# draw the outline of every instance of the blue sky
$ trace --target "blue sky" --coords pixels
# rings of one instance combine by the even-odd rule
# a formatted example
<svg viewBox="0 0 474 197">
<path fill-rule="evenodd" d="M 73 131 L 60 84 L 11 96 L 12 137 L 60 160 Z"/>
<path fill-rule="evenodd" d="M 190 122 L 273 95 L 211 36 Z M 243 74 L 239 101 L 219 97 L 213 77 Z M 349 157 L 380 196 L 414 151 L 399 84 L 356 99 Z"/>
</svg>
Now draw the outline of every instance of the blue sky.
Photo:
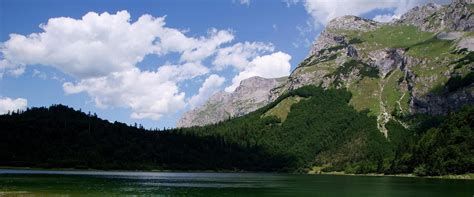
<svg viewBox="0 0 474 197">
<path fill-rule="evenodd" d="M 112 121 L 116 120 L 130 124 L 136 122 L 148 128 L 174 127 L 177 120 L 183 112 L 204 102 L 211 95 L 219 90 L 232 91 L 241 80 L 252 76 L 275 77 L 288 75 L 307 55 L 311 43 L 331 18 L 349 14 L 385 21 L 395 18 L 413 6 L 425 3 L 425 1 L 391 0 L 381 1 L 361 0 L 357 1 L 293 0 L 280 1 L 232 0 L 195 1 L 123 0 L 103 1 L 83 0 L 72 1 L 54 0 L 41 1 L 35 0 L 1 0 L 0 8 L 0 113 L 19 108 L 50 105 L 60 103 L 85 111 L 96 112 L 98 116 Z M 341 3 L 349 7 L 340 9 Z"/>
</svg>

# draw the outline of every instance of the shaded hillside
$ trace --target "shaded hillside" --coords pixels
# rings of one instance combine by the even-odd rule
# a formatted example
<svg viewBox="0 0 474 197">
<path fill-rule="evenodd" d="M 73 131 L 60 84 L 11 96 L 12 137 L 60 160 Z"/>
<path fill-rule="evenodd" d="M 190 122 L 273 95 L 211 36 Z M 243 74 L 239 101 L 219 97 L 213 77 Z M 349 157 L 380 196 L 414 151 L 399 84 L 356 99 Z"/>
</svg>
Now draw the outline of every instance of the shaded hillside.
<svg viewBox="0 0 474 197">
<path fill-rule="evenodd" d="M 344 89 L 328 89 L 312 86 L 305 86 L 283 95 L 270 104 L 250 114 L 209 126 L 161 131 L 150 131 L 117 123 L 111 123 L 64 106 L 59 105 L 48 108 L 34 108 L 22 113 L 0 116 L 0 165 L 17 166 L 94 168 L 105 169 L 163 169 L 186 170 L 233 170 L 306 172 L 316 167 L 324 171 L 343 171 L 357 173 L 377 172 L 382 173 L 416 173 L 422 175 L 429 175 L 474 172 L 474 154 L 473 127 L 474 107 L 467 107 L 446 117 L 417 116 L 408 118 L 416 127 L 406 129 L 397 122 L 391 121 L 386 125 L 389 132 L 388 140 L 377 130 L 377 119 L 366 111 L 359 112 L 349 105 L 352 95 Z M 289 111 L 277 113 L 287 113 L 284 120 L 272 115 L 273 109 L 291 98 L 300 97 L 298 102 L 292 104 Z"/>
<path fill-rule="evenodd" d="M 350 103 L 358 112 L 368 111 L 369 115 L 376 116 L 378 130 L 388 137 L 387 123 L 394 120 L 406 128 L 414 126 L 404 120 L 403 116 L 411 116 L 416 114 L 439 115 L 445 115 L 453 111 L 459 110 L 463 105 L 474 105 L 474 83 L 473 79 L 474 61 L 474 35 L 472 31 L 474 22 L 474 3 L 469 0 L 455 0 L 451 4 L 443 5 L 429 4 L 411 9 L 398 20 L 390 23 L 382 23 L 354 16 L 343 16 L 331 20 L 315 41 L 307 58 L 301 62 L 291 74 L 288 79 L 278 86 L 270 90 L 269 102 L 288 92 L 307 85 L 313 85 L 325 88 L 343 88 L 352 93 Z M 296 98 L 292 98 L 273 110 L 271 114 L 286 118 L 285 114 Z M 251 102 L 239 103 L 240 108 L 251 109 L 241 112 L 248 113 L 258 108 Z M 208 107 L 205 114 L 220 114 L 221 108 L 217 107 Z M 212 98 L 209 103 L 216 103 Z"/>
<path fill-rule="evenodd" d="M 471 77 L 474 69 L 473 55 L 474 45 L 474 34 L 472 33 L 474 21 L 474 7 L 472 1 L 456 0 L 450 4 L 444 6 L 432 4 L 414 8 L 402 16 L 400 20 L 390 23 L 380 23 L 375 21 L 354 16 L 344 16 L 331 20 L 312 46 L 309 56 L 299 64 L 289 77 L 288 82 L 280 87 L 272 90 L 274 98 L 288 91 L 307 85 L 314 85 L 326 88 L 344 88 L 353 94 L 350 104 L 359 111 L 369 110 L 369 114 L 377 117 L 378 129 L 388 137 L 388 130 L 386 126 L 389 121 L 397 121 L 407 128 L 411 125 L 399 116 L 409 116 L 415 114 L 439 115 L 458 110 L 465 104 L 474 105 L 474 82 Z"/>
<path fill-rule="evenodd" d="M 269 171 L 281 169 L 283 158 L 265 153 L 259 147 L 247 148 L 228 142 L 217 136 L 202 137 L 192 134 L 181 133 L 177 130 L 163 131 L 151 131 L 117 122 L 111 123 L 101 119 L 94 115 L 87 114 L 62 105 L 55 105 L 48 108 L 33 108 L 23 112 L 0 116 L 0 166 L 19 166 L 63 168 L 127 169 L 150 169 L 217 170 L 223 169 L 230 170 L 236 169 Z M 255 165 L 253 157 L 259 158 L 259 165 Z"/>
</svg>

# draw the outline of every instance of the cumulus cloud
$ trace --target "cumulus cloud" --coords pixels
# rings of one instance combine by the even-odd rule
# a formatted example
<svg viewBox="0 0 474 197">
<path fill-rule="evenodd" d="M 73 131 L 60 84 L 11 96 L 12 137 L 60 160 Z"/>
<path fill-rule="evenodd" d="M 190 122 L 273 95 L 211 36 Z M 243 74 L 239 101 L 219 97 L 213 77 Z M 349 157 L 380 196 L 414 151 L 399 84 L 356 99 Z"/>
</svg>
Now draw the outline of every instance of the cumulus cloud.
<svg viewBox="0 0 474 197">
<path fill-rule="evenodd" d="M 225 78 L 219 76 L 215 74 L 212 74 L 205 80 L 199 90 L 198 94 L 197 94 L 193 96 L 189 99 L 189 103 L 191 108 L 194 108 L 200 105 L 206 101 L 209 97 L 216 93 L 223 84 L 225 82 Z"/>
<path fill-rule="evenodd" d="M 0 97 L 0 114 L 4 114 L 18 110 L 25 110 L 27 106 L 27 100 L 23 98 L 12 99 L 7 97 Z"/>
<path fill-rule="evenodd" d="M 267 54 L 274 51 L 274 45 L 258 42 L 246 42 L 244 43 L 237 43 L 231 46 L 219 49 L 213 63 L 214 69 L 221 70 L 229 66 L 230 66 L 237 70 L 238 74 L 233 77 L 231 85 L 225 88 L 225 91 L 230 92 L 234 91 L 239 85 L 242 80 L 252 77 L 257 76 L 268 78 L 280 77 L 289 75 L 291 67 L 290 61 L 292 56 L 282 52 Z"/>
<path fill-rule="evenodd" d="M 378 15 L 373 18 L 373 20 L 380 22 L 390 22 L 394 20 L 395 19 L 399 19 L 400 16 L 396 15 L 386 14 L 382 14 L 384 15 Z"/>
<path fill-rule="evenodd" d="M 126 107 L 132 110 L 131 118 L 148 118 L 157 120 L 164 115 L 176 112 L 185 106 L 185 94 L 180 91 L 177 84 L 182 81 L 209 73 L 209 69 L 200 62 L 214 55 L 223 44 L 231 42 L 234 38 L 232 31 L 211 28 L 205 36 L 196 37 L 188 36 L 182 30 L 166 27 L 165 17 L 155 17 L 148 15 L 143 15 L 135 21 L 131 21 L 130 14 L 126 11 L 120 11 L 114 14 L 89 12 L 79 19 L 63 17 L 49 19 L 47 23 L 39 25 L 43 32 L 26 35 L 12 34 L 8 40 L 0 44 L 0 77 L 5 73 L 14 76 L 18 76 L 24 73 L 26 66 L 36 64 L 53 67 L 75 78 L 76 82 L 64 82 L 63 87 L 66 94 L 87 93 L 98 107 L 106 108 L 111 107 Z M 170 53 L 176 53 L 180 54 L 178 64 L 168 64 L 160 66 L 154 71 L 142 71 L 136 66 L 148 55 L 164 56 Z M 33 75 L 39 77 L 43 76 L 35 69 Z"/>
<path fill-rule="evenodd" d="M 46 73 L 40 71 L 36 69 L 34 69 L 32 75 L 32 77 L 37 77 L 41 79 L 46 80 L 47 78 L 47 77 Z"/>
<path fill-rule="evenodd" d="M 99 14 L 90 11 L 80 19 L 76 19 L 64 17 L 49 19 L 47 23 L 39 26 L 44 32 L 27 35 L 11 34 L 10 39 L 1 44 L 0 48 L 3 58 L 0 63 L 0 70 L 8 70 L 15 75 L 21 75 L 25 65 L 38 64 L 52 66 L 74 77 L 83 78 L 102 76 L 112 72 L 124 71 L 135 67 L 136 63 L 141 62 L 146 55 L 151 54 L 165 55 L 170 52 L 177 52 L 182 54 L 180 59 L 184 62 L 193 61 L 200 61 L 214 53 L 216 48 L 223 44 L 231 41 L 234 37 L 231 31 L 211 29 L 206 37 L 193 38 L 187 36 L 179 30 L 165 27 L 165 17 L 156 18 L 149 15 L 143 15 L 135 22 L 131 23 L 130 14 L 126 11 L 121 11 L 114 14 L 105 13 Z"/>
<path fill-rule="evenodd" d="M 0 77 L 4 74 L 15 76 L 21 75 L 29 65 L 40 65 L 53 67 L 66 74 L 73 77 L 74 81 L 63 81 L 63 89 L 66 94 L 86 93 L 97 107 L 106 108 L 122 107 L 132 109 L 131 118 L 146 118 L 157 120 L 163 116 L 175 113 L 187 105 L 196 106 L 221 87 L 225 79 L 217 75 L 210 75 L 202 85 L 198 94 L 189 98 L 178 88 L 181 82 L 188 80 L 230 67 L 236 69 L 239 73 L 232 81 L 233 85 L 226 90 L 233 90 L 242 79 L 254 76 L 277 77 L 289 74 L 289 64 L 290 56 L 281 52 L 270 54 L 274 49 L 272 44 L 257 42 L 246 42 L 223 46 L 232 42 L 234 38 L 232 30 L 220 30 L 212 28 L 203 36 L 187 36 L 185 31 L 165 26 L 165 17 L 154 17 L 150 15 L 143 15 L 133 22 L 128 11 L 120 11 L 114 14 L 89 12 L 79 19 L 64 17 L 52 18 L 40 26 L 41 32 L 27 35 L 11 34 L 8 40 L 0 44 Z M 150 71 L 141 70 L 137 65 L 148 55 L 165 56 L 171 53 L 180 55 L 175 62 L 158 66 Z M 33 76 L 42 77 L 42 73 L 35 69 Z M 212 62 L 213 68 L 206 67 L 202 62 Z M 244 4 L 251 3 L 247 0 Z"/>
<path fill-rule="evenodd" d="M 244 43 L 237 43 L 229 47 L 219 49 L 213 63 L 215 65 L 215 69 L 220 70 L 224 69 L 228 66 L 232 66 L 240 70 L 245 69 L 249 63 L 249 59 L 252 59 L 266 52 L 272 52 L 274 49 L 273 45 L 259 42 L 246 42 Z"/>
<path fill-rule="evenodd" d="M 230 92 L 234 91 L 239 85 L 242 80 L 255 76 L 258 76 L 266 78 L 273 78 L 287 76 L 290 74 L 291 64 L 288 62 L 291 60 L 291 56 L 285 53 L 281 52 L 277 52 L 269 55 L 259 56 L 254 59 L 236 76 L 232 80 L 232 85 L 225 88 L 225 91 Z"/>
<path fill-rule="evenodd" d="M 180 56 L 181 61 L 200 61 L 214 54 L 216 49 L 221 45 L 228 42 L 232 41 L 234 37 L 231 31 L 226 30 L 222 30 L 212 29 L 208 32 L 208 37 L 200 37 L 198 38 L 188 37 L 182 32 L 176 29 L 170 28 L 163 28 L 163 29 L 159 36 L 160 40 L 159 45 L 160 49 L 159 54 L 165 54 L 169 52 L 177 52 L 182 53 L 181 58 Z"/>
<path fill-rule="evenodd" d="M 159 67 L 157 73 L 159 73 L 161 78 L 166 80 L 168 81 L 172 81 L 179 82 L 187 79 L 191 79 L 208 73 L 209 69 L 201 64 L 202 63 L 191 62 L 190 63 L 186 63 L 181 65 L 166 65 Z"/>
<path fill-rule="evenodd" d="M 64 17 L 54 18 L 49 19 L 47 23 L 39 25 L 43 32 L 39 33 L 33 33 L 27 36 L 16 34 L 10 34 L 10 39 L 0 45 L 0 50 L 3 55 L 3 67 L 11 67 L 38 64 L 52 66 L 74 77 L 82 78 L 102 76 L 112 72 L 117 72 L 133 68 L 136 63 L 141 61 L 145 55 L 158 51 L 159 47 L 154 44 L 155 40 L 163 28 L 164 22 L 164 18 L 155 18 L 149 15 L 143 15 L 135 23 L 130 23 L 130 14 L 124 10 L 112 15 L 106 12 L 101 14 L 90 12 L 83 16 L 82 19 L 76 19 Z"/>
<path fill-rule="evenodd" d="M 249 6 L 250 4 L 250 0 L 238 0 L 238 1 L 240 4 Z"/>
<path fill-rule="evenodd" d="M 375 19 L 385 21 L 390 21 L 391 19 L 400 17 L 404 13 L 413 7 L 425 4 L 428 2 L 433 2 L 428 0 L 382 0 L 384 1 L 376 0 L 340 0 L 336 1 L 332 0 L 302 0 L 306 10 L 312 17 L 314 19 L 314 23 L 318 25 L 324 25 L 332 19 L 340 16 L 347 15 L 360 15 L 374 10 L 381 9 L 394 9 L 393 13 L 389 14 L 385 14 L 375 17 Z M 450 0 L 436 0 L 434 2 L 441 3 L 445 3 Z"/>
<path fill-rule="evenodd" d="M 185 94 L 179 91 L 178 87 L 175 81 L 169 80 L 170 76 L 163 72 L 159 71 L 154 72 L 148 71 L 143 71 L 136 68 L 122 72 L 116 72 L 103 77 L 84 79 L 75 84 L 67 82 L 63 84 L 64 91 L 68 94 L 73 94 L 82 92 L 86 92 L 93 100 L 98 107 L 105 108 L 117 106 L 126 106 L 132 109 L 131 118 L 139 119 L 144 118 L 149 118 L 155 120 L 159 119 L 166 114 L 171 114 L 181 109 L 185 106 Z"/>
</svg>

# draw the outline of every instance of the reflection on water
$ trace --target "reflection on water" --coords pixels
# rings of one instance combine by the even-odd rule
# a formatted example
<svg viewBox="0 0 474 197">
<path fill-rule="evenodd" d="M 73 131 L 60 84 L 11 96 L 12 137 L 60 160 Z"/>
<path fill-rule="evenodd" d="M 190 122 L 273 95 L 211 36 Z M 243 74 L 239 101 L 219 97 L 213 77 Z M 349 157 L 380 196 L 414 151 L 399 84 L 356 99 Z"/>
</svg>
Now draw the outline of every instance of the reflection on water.
<svg viewBox="0 0 474 197">
<path fill-rule="evenodd" d="M 0 170 L 0 196 L 7 195 L 21 195 L 25 194 L 44 195 L 57 195 L 82 196 L 86 194 L 92 196 L 115 195 L 130 195 L 134 194 L 143 195 L 180 196 L 186 195 L 201 196 L 334 196 L 472 196 L 474 192 L 474 181 L 462 180 L 448 180 L 394 177 L 333 176 L 329 175 L 301 175 L 254 173 L 207 173 L 143 172 L 89 171 L 60 171 L 38 170 Z"/>
</svg>

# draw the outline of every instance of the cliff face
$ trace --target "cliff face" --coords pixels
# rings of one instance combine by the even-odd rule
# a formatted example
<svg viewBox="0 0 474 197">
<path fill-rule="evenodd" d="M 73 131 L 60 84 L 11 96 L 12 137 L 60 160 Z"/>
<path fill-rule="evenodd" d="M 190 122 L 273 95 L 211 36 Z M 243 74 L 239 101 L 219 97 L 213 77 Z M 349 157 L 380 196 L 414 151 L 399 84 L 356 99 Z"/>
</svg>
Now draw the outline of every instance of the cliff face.
<svg viewBox="0 0 474 197">
<path fill-rule="evenodd" d="M 358 110 L 369 110 L 369 114 L 377 117 L 379 130 L 387 135 L 386 123 L 391 120 L 397 121 L 406 127 L 410 126 L 401 121 L 399 117 L 416 113 L 423 113 L 433 115 L 444 114 L 458 109 L 465 104 L 474 104 L 474 51 L 474 7 L 473 0 L 456 0 L 452 3 L 444 6 L 432 4 L 414 8 L 401 17 L 401 19 L 390 23 L 380 23 L 354 16 L 345 16 L 334 19 L 327 24 L 326 28 L 315 41 L 307 58 L 298 65 L 285 82 L 271 87 L 268 95 L 266 102 L 241 102 L 238 108 L 247 110 L 234 110 L 235 106 L 229 104 L 228 99 L 222 99 L 228 102 L 210 102 L 214 103 L 222 103 L 216 110 L 219 117 L 226 112 L 232 112 L 224 117 L 238 116 L 252 111 L 277 98 L 284 93 L 306 85 L 314 85 L 326 88 L 344 88 L 352 93 L 351 105 Z M 204 109 L 199 109 L 192 113 L 214 113 L 211 106 L 216 106 L 208 103 Z M 184 119 L 191 122 L 195 121 L 185 115 Z M 206 124 L 213 121 L 205 121 L 194 125 Z"/>
<path fill-rule="evenodd" d="M 266 105 L 273 100 L 270 99 L 270 90 L 276 87 L 287 79 L 286 78 L 272 79 L 267 79 L 259 77 L 252 77 L 241 82 L 239 87 L 234 92 L 230 93 L 222 91 L 217 93 L 210 97 L 208 101 L 203 105 L 185 113 L 177 123 L 177 127 L 182 127 L 201 126 L 216 123 L 230 118 L 244 115 Z"/>
<path fill-rule="evenodd" d="M 410 24 L 419 27 L 424 31 L 438 32 L 443 30 L 456 31 L 472 31 L 474 28 L 474 23 L 473 6 L 474 0 L 455 0 L 447 6 L 442 6 L 435 4 L 431 3 L 426 5 L 422 7 L 416 7 L 412 9 L 402 16 L 400 20 L 396 23 L 406 24 Z"/>
<path fill-rule="evenodd" d="M 430 4 L 412 9 L 398 20 L 392 23 L 381 23 L 352 16 L 345 16 L 332 20 L 313 45 L 309 55 L 293 72 L 289 77 L 288 82 L 280 87 L 272 90 L 271 98 L 275 98 L 288 91 L 307 85 L 319 85 L 326 88 L 347 88 L 353 95 L 351 103 L 358 110 L 369 110 L 371 114 L 378 117 L 379 129 L 386 134 L 385 124 L 390 120 L 398 121 L 404 125 L 397 117 L 415 113 L 424 113 L 434 115 L 443 114 L 455 110 L 466 104 L 474 104 L 474 74 L 473 31 L 474 19 L 473 15 L 474 5 L 466 1 L 455 1 L 451 4 L 444 6 Z"/>
</svg>

